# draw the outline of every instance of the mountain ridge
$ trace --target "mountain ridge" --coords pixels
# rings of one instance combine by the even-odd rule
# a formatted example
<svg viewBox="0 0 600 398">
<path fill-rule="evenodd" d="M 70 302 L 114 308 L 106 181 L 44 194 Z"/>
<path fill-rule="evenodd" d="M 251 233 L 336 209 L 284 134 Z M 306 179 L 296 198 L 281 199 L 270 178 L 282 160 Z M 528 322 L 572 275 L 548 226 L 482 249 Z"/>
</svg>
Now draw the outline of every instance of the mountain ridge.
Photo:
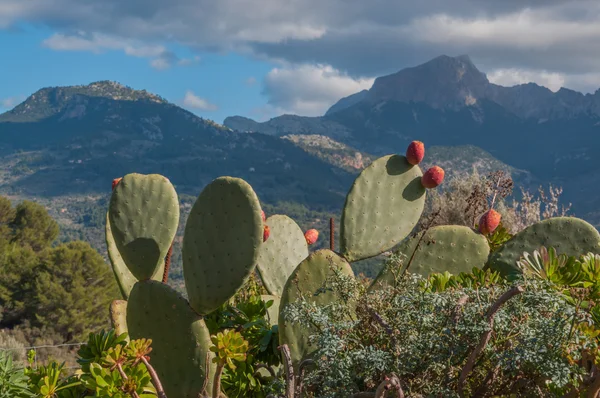
<svg viewBox="0 0 600 398">
<path fill-rule="evenodd" d="M 375 79 L 372 88 L 357 101 L 353 101 L 352 96 L 343 98 L 331 107 L 324 116 L 312 117 L 282 115 L 265 122 L 252 121 L 252 126 L 246 125 L 239 118 L 237 128 L 279 136 L 294 134 L 314 134 L 327 136 L 357 149 L 377 156 L 392 152 L 402 153 L 411 140 L 421 140 L 429 146 L 449 146 L 474 145 L 488 152 L 503 163 L 527 171 L 542 183 L 564 186 L 564 199 L 573 202 L 573 210 L 581 214 L 586 214 L 600 207 L 600 188 L 590 187 L 587 181 L 596 181 L 600 166 L 593 161 L 600 148 L 600 90 L 586 94 L 563 88 L 555 92 L 534 83 L 505 87 L 490 83 L 486 75 L 479 71 L 467 56 L 452 57 L 440 56 L 424 64 Z M 225 118 L 224 125 L 230 127 L 230 118 Z"/>
<path fill-rule="evenodd" d="M 492 100 L 522 118 L 548 119 L 569 117 L 588 112 L 600 117 L 600 88 L 593 93 L 584 93 L 563 87 L 554 92 L 548 88 L 532 82 L 508 86 L 503 86 L 489 82 L 486 74 L 478 70 L 468 55 L 463 55 L 456 57 L 441 55 L 423 64 L 413 67 L 405 68 L 392 74 L 376 78 L 371 89 L 350 95 L 341 99 L 328 109 L 325 116 L 356 104 L 349 100 L 360 94 L 362 99 L 375 103 L 387 100 L 394 100 L 402 102 L 423 102 L 435 108 L 444 108 L 455 109 L 466 106 L 473 106 L 481 99 Z"/>
</svg>

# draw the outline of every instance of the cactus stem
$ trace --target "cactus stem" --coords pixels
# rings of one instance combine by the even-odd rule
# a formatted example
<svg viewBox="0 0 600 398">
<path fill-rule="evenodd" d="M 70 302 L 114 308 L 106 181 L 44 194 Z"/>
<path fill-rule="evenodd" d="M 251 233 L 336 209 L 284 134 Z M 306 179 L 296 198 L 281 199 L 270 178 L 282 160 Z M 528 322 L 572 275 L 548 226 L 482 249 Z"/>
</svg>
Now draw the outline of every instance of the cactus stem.
<svg viewBox="0 0 600 398">
<path fill-rule="evenodd" d="M 218 362 L 214 378 L 213 389 L 213 398 L 219 398 L 220 396 L 221 384 L 221 378 L 225 363 L 221 362 Z"/>
<path fill-rule="evenodd" d="M 486 317 L 489 327 L 487 331 L 483 333 L 479 343 L 471 353 L 464 367 L 461 372 L 458 383 L 459 395 L 464 398 L 464 393 L 463 391 L 465 382 L 467 377 L 474 368 L 475 362 L 480 353 L 484 350 L 491 337 L 493 331 L 494 317 L 502 305 L 515 296 L 521 294 L 525 289 L 521 286 L 517 286 L 503 293 L 487 311 Z"/>
<path fill-rule="evenodd" d="M 295 397 L 297 398 L 301 398 L 303 393 L 303 384 L 306 366 L 313 365 L 314 361 L 311 359 L 304 359 L 299 365 L 299 372 L 296 387 L 296 393 Z"/>
<path fill-rule="evenodd" d="M 335 226 L 333 218 L 330 218 L 330 250 L 333 251 L 334 251 L 335 244 L 334 241 L 334 226 Z"/>
<path fill-rule="evenodd" d="M 397 398 L 404 398 L 404 393 L 401 387 L 400 379 L 394 374 L 392 374 L 391 377 L 386 377 L 384 381 L 380 384 L 376 391 L 375 398 L 383 398 L 389 390 L 397 390 Z"/>
<path fill-rule="evenodd" d="M 165 265 L 163 274 L 162 283 L 166 284 L 168 280 L 168 276 L 171 260 L 172 253 L 173 247 L 173 243 L 172 243 L 166 256 L 165 261 Z"/>
<path fill-rule="evenodd" d="M 279 350 L 282 351 L 284 358 L 284 362 L 283 360 L 286 376 L 286 398 L 294 398 L 295 394 L 295 378 L 293 366 L 290 351 L 288 346 L 285 344 L 278 347 Z"/>
<path fill-rule="evenodd" d="M 143 362 L 147 369 L 149 374 L 150 374 L 152 381 L 157 391 L 157 394 L 159 398 L 167 398 L 161 383 L 157 374 L 155 370 L 150 364 L 146 358 L 145 356 L 141 356 L 141 361 Z"/>
<path fill-rule="evenodd" d="M 120 362 L 117 362 L 116 365 L 115 365 L 121 377 L 125 382 L 126 380 L 127 382 L 128 378 L 122 367 Z M 131 394 L 132 398 L 140 398 L 136 391 L 131 391 L 130 396 Z"/>
</svg>

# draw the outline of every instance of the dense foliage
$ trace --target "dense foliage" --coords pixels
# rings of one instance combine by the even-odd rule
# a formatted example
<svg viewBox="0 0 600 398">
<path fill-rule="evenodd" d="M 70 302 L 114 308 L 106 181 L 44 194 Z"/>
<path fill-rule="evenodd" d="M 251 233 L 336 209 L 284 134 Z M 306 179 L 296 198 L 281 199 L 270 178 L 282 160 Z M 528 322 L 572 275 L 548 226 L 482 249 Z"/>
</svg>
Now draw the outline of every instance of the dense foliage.
<svg viewBox="0 0 600 398">
<path fill-rule="evenodd" d="M 55 245 L 59 230 L 58 224 L 48 214 L 45 208 L 36 203 L 25 201 L 13 208 L 7 198 L 0 198 L 0 327 L 21 331 L 30 344 L 37 333 L 53 337 L 55 343 L 78 341 L 92 331 L 109 325 L 105 312 L 111 300 L 119 296 L 112 272 L 98 252 L 85 242 L 76 241 Z"/>
</svg>

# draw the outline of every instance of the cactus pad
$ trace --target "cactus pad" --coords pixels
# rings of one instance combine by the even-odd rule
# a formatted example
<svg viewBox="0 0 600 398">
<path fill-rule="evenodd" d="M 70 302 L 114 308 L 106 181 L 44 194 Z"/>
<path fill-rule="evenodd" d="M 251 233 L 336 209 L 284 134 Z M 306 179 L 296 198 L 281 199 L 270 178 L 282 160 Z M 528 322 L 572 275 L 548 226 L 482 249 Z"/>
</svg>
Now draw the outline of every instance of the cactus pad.
<svg viewBox="0 0 600 398">
<path fill-rule="evenodd" d="M 287 280 L 298 264 L 308 256 L 308 247 L 302 231 L 298 225 L 290 218 L 284 215 L 275 215 L 270 217 L 266 220 L 266 224 L 270 227 L 271 234 L 269 239 L 262 246 L 259 255 L 257 267 L 264 285 L 268 292 L 272 295 L 280 296 Z"/>
<path fill-rule="evenodd" d="M 557 253 L 576 257 L 589 252 L 600 253 L 600 235 L 594 227 L 585 221 L 574 217 L 556 217 L 541 221 L 526 228 L 514 236 L 495 252 L 491 254 L 488 264 L 491 269 L 497 271 L 504 277 L 512 278 L 521 273 L 516 263 L 525 252 L 531 253 L 541 246 L 555 248 Z"/>
<path fill-rule="evenodd" d="M 376 256 L 392 248 L 410 234 L 420 218 L 425 204 L 425 189 L 421 183 L 422 172 L 418 166 L 411 165 L 404 156 L 396 155 L 390 155 L 378 159 L 360 173 L 354 182 L 347 196 L 341 220 L 340 242 L 342 254 L 348 261 L 352 262 Z"/>
<path fill-rule="evenodd" d="M 488 258 L 490 249 L 486 238 L 482 235 L 465 226 L 444 226 L 433 227 L 426 231 L 424 236 L 420 233 L 406 240 L 400 245 L 398 252 L 405 256 L 401 270 L 404 270 L 413 256 L 408 269 L 410 273 L 416 273 L 426 277 L 433 273 L 442 273 L 446 271 L 456 275 L 462 272 L 471 272 L 473 267 L 483 268 Z M 373 282 L 370 289 L 375 287 L 382 283 L 393 284 L 394 276 L 390 269 L 384 268 Z M 422 238 L 417 250 L 417 245 L 422 235 Z"/>
<path fill-rule="evenodd" d="M 260 205 L 257 197 L 251 186 L 241 179 L 229 177 L 222 177 L 213 181 L 202 191 L 191 210 L 185 228 L 182 251 L 184 280 L 191 306 L 200 314 L 208 314 L 230 299 L 243 284 L 255 268 L 263 241 L 263 224 Z"/>
<path fill-rule="evenodd" d="M 185 299 L 169 286 L 156 281 L 139 281 L 133 287 L 127 307 L 127 322 L 131 339 L 147 338 L 152 340 L 151 362 L 161 380 L 167 396 L 177 398 L 195 398 L 200 396 L 205 378 L 206 355 L 214 355 L 208 350 L 211 344 L 209 332 L 201 316 L 196 314 Z M 215 368 L 211 366 L 208 391 L 213 378 Z"/>
<path fill-rule="evenodd" d="M 115 244 L 123 260 L 135 278 L 139 280 L 150 279 L 164 263 L 164 259 L 175 236 L 179 219 L 179 203 L 174 187 L 165 177 L 155 174 L 150 175 L 134 174 L 127 174 L 116 186 L 112 194 L 109 206 L 109 220 Z"/>
<path fill-rule="evenodd" d="M 113 300 L 110 305 L 110 312 L 111 324 L 117 335 L 120 335 L 124 333 L 128 333 L 126 314 L 127 308 L 127 301 L 123 300 Z"/>
<path fill-rule="evenodd" d="M 276 296 L 270 295 L 261 295 L 261 299 L 266 303 L 272 300 L 273 304 L 267 310 L 267 315 L 269 319 L 269 324 L 272 326 L 278 324 L 279 310 L 280 304 L 280 298 Z"/>
<path fill-rule="evenodd" d="M 327 304 L 336 300 L 335 292 L 329 291 L 314 295 L 324 284 L 334 268 L 339 269 L 343 274 L 354 276 L 352 269 L 346 261 L 334 252 L 325 249 L 314 252 L 297 266 L 285 285 L 280 303 L 279 326 L 279 339 L 281 345 L 288 344 L 294 366 L 313 352 L 314 348 L 309 345 L 308 338 L 310 331 L 303 326 L 286 321 L 283 315 L 287 305 L 294 302 L 303 296 L 308 300 L 320 304 Z"/>
<path fill-rule="evenodd" d="M 108 256 L 119 288 L 124 299 L 128 298 L 130 292 L 137 280 L 131 273 L 125 263 L 120 254 L 113 237 L 108 214 L 106 215 L 105 236 Z"/>
</svg>

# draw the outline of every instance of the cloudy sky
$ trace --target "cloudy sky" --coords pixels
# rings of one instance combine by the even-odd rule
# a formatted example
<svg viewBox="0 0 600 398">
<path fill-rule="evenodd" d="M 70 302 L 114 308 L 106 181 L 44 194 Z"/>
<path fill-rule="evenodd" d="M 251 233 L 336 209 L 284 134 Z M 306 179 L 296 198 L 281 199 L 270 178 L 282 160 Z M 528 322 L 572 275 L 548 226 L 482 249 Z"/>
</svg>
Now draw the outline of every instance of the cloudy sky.
<svg viewBox="0 0 600 398">
<path fill-rule="evenodd" d="M 532 81 L 555 90 L 563 86 L 585 92 L 593 92 L 600 87 L 600 1 L 594 0 L 187 0 L 0 0 L 0 111 L 9 109 L 41 87 L 80 84 L 101 80 L 114 80 L 138 89 L 147 89 L 204 117 L 220 122 L 228 115 L 239 114 L 261 121 L 282 113 L 320 115 L 339 98 L 370 87 L 375 77 L 425 62 L 441 54 L 452 55 L 468 54 L 476 65 L 495 83 L 509 85 Z"/>
</svg>

